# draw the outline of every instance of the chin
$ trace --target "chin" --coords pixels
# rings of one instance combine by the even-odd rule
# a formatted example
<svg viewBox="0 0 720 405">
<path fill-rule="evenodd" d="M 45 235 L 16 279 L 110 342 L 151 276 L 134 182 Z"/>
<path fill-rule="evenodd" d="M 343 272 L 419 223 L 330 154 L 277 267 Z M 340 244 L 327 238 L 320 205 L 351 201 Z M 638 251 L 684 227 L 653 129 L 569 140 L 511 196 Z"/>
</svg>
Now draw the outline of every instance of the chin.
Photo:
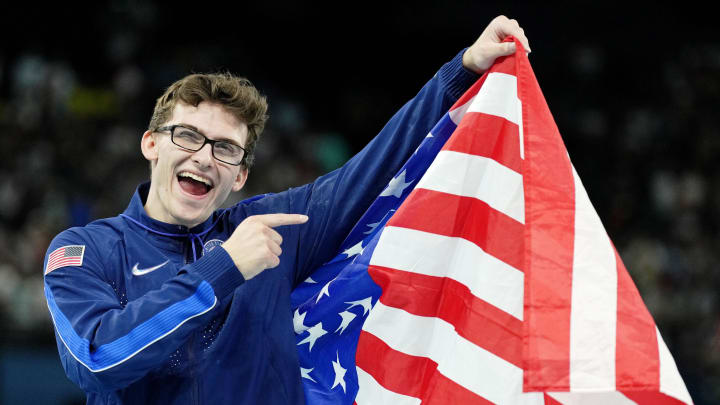
<svg viewBox="0 0 720 405">
<path fill-rule="evenodd" d="M 205 201 L 199 201 L 195 199 L 190 199 L 185 195 L 181 195 L 176 197 L 172 216 L 181 224 L 190 227 L 194 226 L 203 222 L 212 215 L 215 206 L 214 201 L 210 196 L 206 196 Z"/>
<path fill-rule="evenodd" d="M 184 226 L 188 228 L 192 228 L 204 222 L 207 218 L 203 218 L 200 217 L 196 218 L 178 218 L 178 220 L 179 224 Z"/>
<path fill-rule="evenodd" d="M 175 211 L 173 216 L 180 225 L 184 225 L 190 228 L 203 222 L 212 215 L 213 210 L 207 207 L 203 208 L 192 207 L 182 206 L 185 204 L 181 204 Z"/>
</svg>

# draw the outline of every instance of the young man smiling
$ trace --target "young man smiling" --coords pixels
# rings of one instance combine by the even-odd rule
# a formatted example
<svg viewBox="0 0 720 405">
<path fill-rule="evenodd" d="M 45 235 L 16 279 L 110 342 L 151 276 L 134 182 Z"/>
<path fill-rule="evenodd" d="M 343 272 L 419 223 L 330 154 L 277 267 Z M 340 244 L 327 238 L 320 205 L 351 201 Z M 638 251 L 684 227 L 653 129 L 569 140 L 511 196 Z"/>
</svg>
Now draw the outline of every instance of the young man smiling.
<svg viewBox="0 0 720 405">
<path fill-rule="evenodd" d="M 191 75 L 173 84 L 158 100 L 151 122 L 141 141 L 141 151 L 151 166 L 151 182 L 139 186 L 124 214 L 62 232 L 51 242 L 45 262 L 45 294 L 54 323 L 60 357 L 68 377 L 86 391 L 89 404 L 180 404 L 197 403 L 298 404 L 304 402 L 289 302 L 290 290 L 335 253 L 346 234 L 436 122 L 473 81 L 498 57 L 514 52 L 514 44 L 501 42 L 507 35 L 515 35 L 527 48 L 527 40 L 517 22 L 501 16 L 493 20 L 474 44 L 441 68 L 437 75 L 387 123 L 379 135 L 345 165 L 310 184 L 281 193 L 248 200 L 226 210 L 218 210 L 231 191 L 241 190 L 247 178 L 257 139 L 265 124 L 266 101 L 247 80 L 229 75 Z"/>
<path fill-rule="evenodd" d="M 148 161 L 153 162 L 151 187 L 145 206 L 148 216 L 162 221 L 192 227 L 207 219 L 217 207 L 223 203 L 230 191 L 239 191 L 247 180 L 248 168 L 241 165 L 245 153 L 241 145 L 247 144 L 248 129 L 246 124 L 227 112 L 221 104 L 203 101 L 196 106 L 180 103 L 175 105 L 172 117 L 165 127 L 145 131 L 141 143 L 142 153 Z M 229 155 L 226 161 L 216 160 L 213 155 L 218 150 Z M 216 142 L 209 147 L 205 147 L 205 142 Z M 233 156 L 242 157 L 237 162 L 233 161 Z M 266 105 L 262 104 L 256 108 L 266 109 Z M 201 148 L 191 154 L 194 147 Z M 226 80 L 234 80 L 228 76 Z"/>
</svg>

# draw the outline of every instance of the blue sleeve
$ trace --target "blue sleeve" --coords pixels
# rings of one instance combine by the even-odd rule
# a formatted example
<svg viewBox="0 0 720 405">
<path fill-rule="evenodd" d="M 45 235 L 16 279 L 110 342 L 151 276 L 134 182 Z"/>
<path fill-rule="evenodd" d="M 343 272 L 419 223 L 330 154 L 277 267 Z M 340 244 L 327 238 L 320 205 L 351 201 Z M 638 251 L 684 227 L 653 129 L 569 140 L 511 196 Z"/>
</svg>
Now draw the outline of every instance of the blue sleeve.
<svg viewBox="0 0 720 405">
<path fill-rule="evenodd" d="M 270 212 L 304 213 L 310 217 L 307 224 L 297 227 L 285 227 L 284 241 L 297 241 L 293 257 L 294 263 L 292 278 L 293 285 L 297 285 L 309 276 L 311 272 L 332 258 L 349 232 L 365 211 L 439 120 L 479 76 L 461 66 L 463 50 L 441 68 L 439 72 L 423 87 L 417 95 L 396 112 L 376 137 L 361 151 L 340 168 L 319 178 L 310 184 L 266 197 L 248 206 L 247 214 Z M 286 251 L 286 242 L 283 242 L 283 251 Z"/>
<path fill-rule="evenodd" d="M 104 245 L 99 233 L 90 233 L 84 228 L 73 228 L 62 233 L 53 240 L 46 255 L 44 268 L 48 269 L 49 256 L 66 246 L 78 246 L 72 256 L 63 260 L 75 260 L 72 264 L 53 269 L 44 276 L 44 292 L 55 328 L 61 362 L 69 378 L 87 392 L 107 392 L 123 388 L 165 363 L 176 349 L 185 342 L 193 331 L 207 323 L 218 311 L 218 302 L 242 283 L 242 279 L 224 249 L 215 249 L 194 263 L 180 268 L 176 275 L 140 297 L 124 297 L 115 290 L 127 270 L 127 264 L 121 262 L 125 256 L 113 253 L 122 250 L 122 240 Z M 58 263 L 56 258 L 51 262 Z"/>
</svg>

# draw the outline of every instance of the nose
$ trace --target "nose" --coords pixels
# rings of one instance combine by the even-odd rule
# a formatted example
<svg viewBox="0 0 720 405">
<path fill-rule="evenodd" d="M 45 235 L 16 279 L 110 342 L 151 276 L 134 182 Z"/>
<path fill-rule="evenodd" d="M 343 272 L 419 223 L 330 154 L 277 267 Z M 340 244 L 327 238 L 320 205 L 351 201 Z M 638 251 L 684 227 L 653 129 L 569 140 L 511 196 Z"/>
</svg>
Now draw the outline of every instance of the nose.
<svg viewBox="0 0 720 405">
<path fill-rule="evenodd" d="M 192 156 L 192 160 L 202 167 L 208 167 L 214 159 L 212 153 L 212 145 L 208 143 L 204 145 L 199 151 L 193 152 Z"/>
</svg>

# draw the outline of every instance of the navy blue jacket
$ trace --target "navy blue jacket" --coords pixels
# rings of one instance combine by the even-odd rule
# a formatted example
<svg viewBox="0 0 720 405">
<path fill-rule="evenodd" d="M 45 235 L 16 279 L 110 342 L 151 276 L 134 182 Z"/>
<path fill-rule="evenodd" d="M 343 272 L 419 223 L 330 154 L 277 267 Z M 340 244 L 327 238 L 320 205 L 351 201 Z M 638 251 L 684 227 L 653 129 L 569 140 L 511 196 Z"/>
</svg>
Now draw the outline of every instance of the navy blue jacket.
<svg viewBox="0 0 720 405">
<path fill-rule="evenodd" d="M 303 281 L 315 269 L 334 256 L 348 232 L 442 115 L 478 76 L 462 68 L 460 53 L 434 76 L 413 99 L 400 109 L 379 133 L 362 151 L 340 168 L 309 184 L 280 193 L 247 200 L 225 210 L 216 211 L 207 221 L 191 229 L 157 221 L 147 216 L 143 208 L 150 184 L 140 185 L 125 212 L 119 216 L 100 220 L 62 232 L 52 242 L 45 258 L 66 246 L 82 246 L 66 253 L 77 264 L 53 269 L 44 278 L 45 295 L 55 328 L 60 359 L 68 377 L 86 391 L 89 404 L 192 404 L 197 403 L 304 404 L 289 298 L 292 288 Z M 308 223 L 276 228 L 283 238 L 281 264 L 246 282 L 225 250 L 219 246 L 247 216 L 279 212 L 308 214 Z"/>
</svg>

